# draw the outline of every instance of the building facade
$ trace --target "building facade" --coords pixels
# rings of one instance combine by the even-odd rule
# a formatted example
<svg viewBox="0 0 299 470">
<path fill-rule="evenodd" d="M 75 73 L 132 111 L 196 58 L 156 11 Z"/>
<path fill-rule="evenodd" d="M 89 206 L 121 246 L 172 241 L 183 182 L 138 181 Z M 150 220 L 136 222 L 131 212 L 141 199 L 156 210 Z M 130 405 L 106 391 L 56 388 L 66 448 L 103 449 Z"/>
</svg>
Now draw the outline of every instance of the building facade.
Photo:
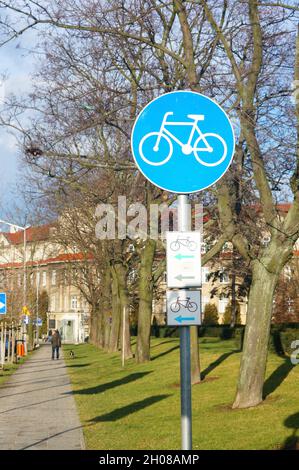
<svg viewBox="0 0 299 470">
<path fill-rule="evenodd" d="M 55 226 L 49 224 L 38 227 L 31 227 L 26 230 L 26 242 L 25 263 L 26 280 L 24 280 L 24 231 L 0 232 L 0 290 L 7 293 L 8 303 L 7 319 L 19 319 L 25 302 L 33 319 L 38 316 L 38 300 L 45 291 L 48 299 L 47 320 L 47 330 L 59 329 L 64 343 L 83 343 L 89 335 L 89 319 L 90 313 L 89 306 L 78 286 L 78 274 L 83 258 L 81 253 L 68 252 L 54 241 Z M 25 284 L 26 294 L 24 294 L 24 285 Z"/>
</svg>

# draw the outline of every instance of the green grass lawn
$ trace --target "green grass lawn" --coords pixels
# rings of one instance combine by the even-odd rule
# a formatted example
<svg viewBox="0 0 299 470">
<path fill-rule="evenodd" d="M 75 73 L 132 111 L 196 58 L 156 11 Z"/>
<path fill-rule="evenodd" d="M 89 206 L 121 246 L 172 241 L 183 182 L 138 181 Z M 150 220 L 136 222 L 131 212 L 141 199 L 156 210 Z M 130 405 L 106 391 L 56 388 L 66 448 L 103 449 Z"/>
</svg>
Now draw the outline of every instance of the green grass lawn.
<svg viewBox="0 0 299 470">
<path fill-rule="evenodd" d="M 144 365 L 137 365 L 131 359 L 122 370 L 120 354 L 107 354 L 90 345 L 64 346 L 67 365 L 84 431 L 87 449 L 180 449 L 179 339 L 166 339 L 152 339 L 152 361 Z M 234 410 L 230 408 L 234 398 L 240 358 L 240 353 L 236 352 L 233 340 L 222 341 L 215 338 L 202 338 L 200 346 L 201 356 L 201 368 L 205 375 L 205 381 L 192 387 L 193 407 L 193 449 L 279 449 L 285 446 L 290 447 L 297 441 L 296 434 L 299 427 L 299 367 L 292 367 L 289 360 L 270 354 L 268 362 L 267 379 L 265 386 L 267 397 L 263 404 L 255 408 L 243 410 Z M 70 359 L 68 352 L 72 348 L 75 352 L 75 359 Z"/>
<path fill-rule="evenodd" d="M 0 386 L 3 385 L 16 370 L 19 366 L 21 364 L 24 362 L 25 358 L 23 360 L 23 358 L 18 360 L 18 364 L 15 364 L 5 363 L 4 368 L 4 370 L 0 369 Z M 31 352 L 29 355 L 30 356 Z"/>
</svg>

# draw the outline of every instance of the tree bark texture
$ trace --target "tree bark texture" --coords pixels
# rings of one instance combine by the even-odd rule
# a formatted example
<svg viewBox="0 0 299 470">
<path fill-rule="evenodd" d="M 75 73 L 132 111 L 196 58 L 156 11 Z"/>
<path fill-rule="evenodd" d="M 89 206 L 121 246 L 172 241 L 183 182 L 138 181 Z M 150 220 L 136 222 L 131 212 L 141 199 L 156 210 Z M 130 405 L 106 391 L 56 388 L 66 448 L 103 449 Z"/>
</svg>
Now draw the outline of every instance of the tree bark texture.
<svg viewBox="0 0 299 470">
<path fill-rule="evenodd" d="M 127 271 L 125 267 L 122 263 L 116 263 L 114 266 L 117 282 L 118 293 L 120 309 L 120 315 L 122 319 L 124 314 L 124 309 L 126 309 L 125 324 L 121 321 L 122 328 L 125 327 L 124 338 L 124 356 L 126 360 L 133 357 L 131 346 L 130 326 L 129 311 L 129 301 L 127 289 Z M 123 334 L 121 334 L 121 342 L 123 337 Z"/>
<path fill-rule="evenodd" d="M 136 360 L 139 364 L 150 360 L 150 343 L 151 323 L 152 313 L 153 291 L 153 284 L 152 273 L 156 244 L 157 243 L 153 240 L 148 239 L 145 243 L 143 248 L 140 252 L 139 286 L 139 299 L 138 322 L 137 344 L 136 349 Z"/>
</svg>

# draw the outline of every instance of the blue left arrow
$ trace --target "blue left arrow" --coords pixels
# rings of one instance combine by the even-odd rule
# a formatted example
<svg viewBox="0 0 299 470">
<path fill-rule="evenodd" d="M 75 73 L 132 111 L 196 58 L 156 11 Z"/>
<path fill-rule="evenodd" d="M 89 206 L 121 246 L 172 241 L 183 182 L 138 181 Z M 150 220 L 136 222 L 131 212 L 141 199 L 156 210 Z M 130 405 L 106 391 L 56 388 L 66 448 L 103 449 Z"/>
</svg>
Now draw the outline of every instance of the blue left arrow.
<svg viewBox="0 0 299 470">
<path fill-rule="evenodd" d="M 175 320 L 176 321 L 180 323 L 182 323 L 184 321 L 194 321 L 195 319 L 195 317 L 184 317 L 180 315 L 181 316 L 176 317 Z"/>
</svg>

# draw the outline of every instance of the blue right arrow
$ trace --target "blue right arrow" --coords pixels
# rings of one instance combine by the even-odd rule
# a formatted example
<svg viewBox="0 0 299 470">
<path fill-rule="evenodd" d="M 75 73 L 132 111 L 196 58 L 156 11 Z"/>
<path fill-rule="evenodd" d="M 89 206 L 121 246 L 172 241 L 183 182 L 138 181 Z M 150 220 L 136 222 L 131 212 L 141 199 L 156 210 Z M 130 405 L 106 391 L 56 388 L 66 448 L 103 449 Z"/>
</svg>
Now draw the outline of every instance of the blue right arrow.
<svg viewBox="0 0 299 470">
<path fill-rule="evenodd" d="M 182 317 L 181 315 L 177 317 L 176 316 L 175 321 L 176 321 L 180 323 L 182 323 L 184 321 L 191 321 L 195 320 L 195 317 Z"/>
</svg>

